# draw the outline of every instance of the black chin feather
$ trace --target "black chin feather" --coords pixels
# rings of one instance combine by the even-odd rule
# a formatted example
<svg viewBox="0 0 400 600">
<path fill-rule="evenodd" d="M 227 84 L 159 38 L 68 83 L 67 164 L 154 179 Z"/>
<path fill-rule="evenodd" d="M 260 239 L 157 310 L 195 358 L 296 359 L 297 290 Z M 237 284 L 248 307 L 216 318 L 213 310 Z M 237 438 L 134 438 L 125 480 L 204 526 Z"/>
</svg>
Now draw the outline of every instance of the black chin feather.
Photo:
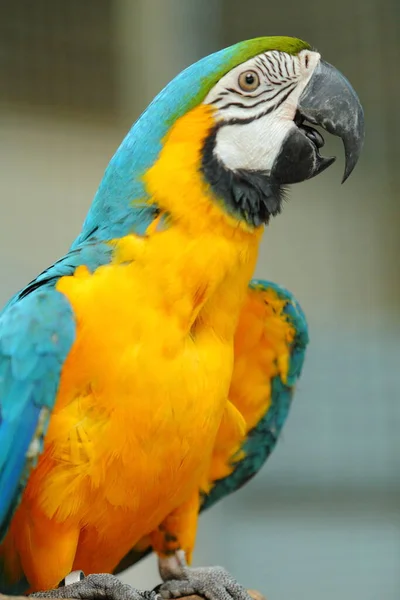
<svg viewBox="0 0 400 600">
<path fill-rule="evenodd" d="M 207 138 L 204 144 L 203 150 L 202 169 L 204 176 L 217 198 L 221 199 L 232 216 L 244 221 L 252 227 L 256 227 L 268 223 L 270 216 L 275 216 L 281 212 L 284 195 L 284 191 L 279 183 L 272 181 L 268 174 L 262 171 L 238 170 L 233 171 L 227 168 L 214 154 L 214 150 L 218 128 L 215 128 Z"/>
</svg>

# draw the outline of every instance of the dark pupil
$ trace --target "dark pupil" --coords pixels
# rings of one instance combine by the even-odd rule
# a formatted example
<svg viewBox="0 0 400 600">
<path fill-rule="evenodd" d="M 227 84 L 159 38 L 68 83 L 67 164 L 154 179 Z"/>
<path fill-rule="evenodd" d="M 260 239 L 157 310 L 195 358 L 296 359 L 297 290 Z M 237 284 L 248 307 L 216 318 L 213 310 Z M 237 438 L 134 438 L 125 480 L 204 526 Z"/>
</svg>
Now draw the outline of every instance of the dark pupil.
<svg viewBox="0 0 400 600">
<path fill-rule="evenodd" d="M 249 73 L 247 74 L 246 75 L 245 80 L 248 85 L 252 85 L 254 83 L 255 79 L 253 74 Z"/>
</svg>

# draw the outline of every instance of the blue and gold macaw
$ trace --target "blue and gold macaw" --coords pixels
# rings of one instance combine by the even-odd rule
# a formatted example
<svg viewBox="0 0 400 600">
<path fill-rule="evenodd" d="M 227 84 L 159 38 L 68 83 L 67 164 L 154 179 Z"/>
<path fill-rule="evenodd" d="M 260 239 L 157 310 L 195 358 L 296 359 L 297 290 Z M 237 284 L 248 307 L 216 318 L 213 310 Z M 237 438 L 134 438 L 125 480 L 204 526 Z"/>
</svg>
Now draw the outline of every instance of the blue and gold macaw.
<svg viewBox="0 0 400 600">
<path fill-rule="evenodd" d="M 276 284 L 252 279 L 264 226 L 281 211 L 283 186 L 317 176 L 335 160 L 320 155 L 323 138 L 311 125 L 319 125 L 344 141 L 347 179 L 358 160 L 363 140 L 363 111 L 349 82 L 304 41 L 283 37 L 268 37 L 245 41 L 204 58 L 177 76 L 156 98 L 137 121 L 110 162 L 81 232 L 67 253 L 9 301 L 0 318 L 0 591 L 11 593 L 44 590 L 47 597 L 89 598 L 110 597 L 138 600 L 149 596 L 120 583 L 112 574 L 152 550 L 158 553 L 164 583 L 159 591 L 165 598 L 197 592 L 215 600 L 245 600 L 247 592 L 219 568 L 195 569 L 187 567 L 194 546 L 199 512 L 235 490 L 255 475 L 273 449 L 289 410 L 294 386 L 300 374 L 308 339 L 305 315 L 291 294 Z M 79 569 L 89 576 L 73 583 L 69 573 Z M 68 586 L 53 590 L 65 576 Z"/>
</svg>

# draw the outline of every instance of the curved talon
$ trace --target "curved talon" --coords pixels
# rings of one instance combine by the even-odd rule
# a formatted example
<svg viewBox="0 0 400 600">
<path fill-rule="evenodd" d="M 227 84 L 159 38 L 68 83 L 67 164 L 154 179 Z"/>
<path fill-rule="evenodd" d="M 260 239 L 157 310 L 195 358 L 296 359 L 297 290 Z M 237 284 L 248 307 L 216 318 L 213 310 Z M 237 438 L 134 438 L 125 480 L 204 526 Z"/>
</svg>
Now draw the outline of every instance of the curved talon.
<svg viewBox="0 0 400 600">
<path fill-rule="evenodd" d="M 85 579 L 85 575 L 83 571 L 81 570 L 76 570 L 71 572 L 59 583 L 58 588 L 63 587 L 71 585 L 75 583 L 77 583 Z"/>
<path fill-rule="evenodd" d="M 163 583 L 158 587 L 157 591 L 164 600 L 171 600 L 175 598 L 194 595 L 198 595 L 209 600 L 251 600 L 248 592 L 222 567 L 199 567 L 195 568 L 187 566 L 185 555 L 184 551 L 177 551 L 174 555 L 167 557 L 159 558 L 159 568 Z"/>
</svg>

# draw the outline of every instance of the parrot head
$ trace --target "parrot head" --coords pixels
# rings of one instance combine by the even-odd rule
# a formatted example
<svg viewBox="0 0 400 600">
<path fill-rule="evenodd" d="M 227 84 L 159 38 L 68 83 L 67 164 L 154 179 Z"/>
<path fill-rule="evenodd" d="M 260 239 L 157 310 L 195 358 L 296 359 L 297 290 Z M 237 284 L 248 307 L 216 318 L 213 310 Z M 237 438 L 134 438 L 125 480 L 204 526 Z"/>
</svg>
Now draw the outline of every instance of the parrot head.
<svg viewBox="0 0 400 600">
<path fill-rule="evenodd" d="M 335 157 L 324 158 L 320 152 L 325 140 L 312 125 L 320 126 L 329 133 L 340 137 L 343 141 L 346 161 L 343 183 L 352 172 L 359 158 L 364 138 L 364 124 L 363 109 L 355 92 L 346 78 L 305 43 L 297 39 L 283 38 L 261 38 L 236 45 L 238 56 L 256 51 L 255 55 L 233 67 L 210 88 L 203 102 L 214 108 L 215 127 L 204 144 L 203 169 L 206 177 L 216 193 L 224 198 L 255 226 L 280 211 L 282 186 L 307 180 L 321 173 L 335 161 Z"/>
<path fill-rule="evenodd" d="M 204 58 L 184 70 L 164 88 L 135 123 L 110 163 L 97 194 L 97 207 L 102 206 L 109 215 L 113 212 L 121 213 L 122 207 L 132 206 L 132 201 L 146 202 L 151 199 L 164 204 L 165 211 L 196 197 L 194 187 L 204 184 L 229 215 L 251 227 L 258 227 L 280 212 L 285 186 L 309 179 L 319 174 L 332 164 L 336 158 L 321 156 L 324 139 L 314 125 L 342 139 L 346 161 L 343 182 L 351 174 L 359 158 L 364 139 L 364 120 L 362 105 L 348 80 L 305 42 L 290 37 L 264 37 L 241 42 Z"/>
</svg>

